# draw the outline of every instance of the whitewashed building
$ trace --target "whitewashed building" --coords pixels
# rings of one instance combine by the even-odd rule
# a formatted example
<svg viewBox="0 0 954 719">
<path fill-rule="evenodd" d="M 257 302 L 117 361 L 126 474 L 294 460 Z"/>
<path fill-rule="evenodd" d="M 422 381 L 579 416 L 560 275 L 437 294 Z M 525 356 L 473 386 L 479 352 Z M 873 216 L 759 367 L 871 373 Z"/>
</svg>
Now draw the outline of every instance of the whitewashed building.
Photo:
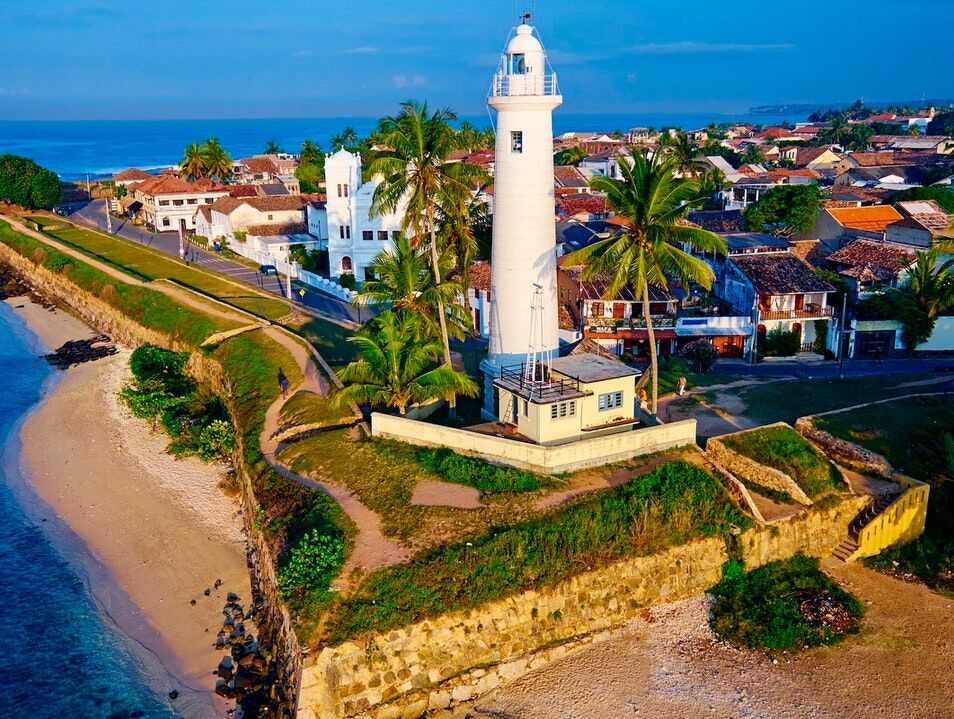
<svg viewBox="0 0 954 719">
<path fill-rule="evenodd" d="M 342 149 L 326 158 L 325 169 L 327 197 L 325 209 L 330 277 L 337 279 L 343 274 L 353 274 L 360 283 L 367 278 L 367 268 L 380 251 L 393 247 L 392 240 L 400 234 L 404 212 L 402 207 L 395 212 L 372 216 L 371 207 L 375 190 L 382 180 L 376 176 L 366 182 L 362 181 L 362 157 L 358 154 Z M 320 211 L 313 211 L 309 216 L 309 225 L 320 222 Z"/>
</svg>

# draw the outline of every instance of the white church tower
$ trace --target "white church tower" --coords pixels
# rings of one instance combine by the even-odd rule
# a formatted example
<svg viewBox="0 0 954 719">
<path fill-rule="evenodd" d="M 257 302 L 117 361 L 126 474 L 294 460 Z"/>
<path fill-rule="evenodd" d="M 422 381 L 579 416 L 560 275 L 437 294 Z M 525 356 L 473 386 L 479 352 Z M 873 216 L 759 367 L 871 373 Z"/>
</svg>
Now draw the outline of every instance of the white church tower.
<svg viewBox="0 0 954 719">
<path fill-rule="evenodd" d="M 552 111 L 562 103 L 555 74 L 549 70 L 545 52 L 532 27 L 525 23 L 515 29 L 506 47 L 489 93 L 488 105 L 497 112 L 494 184 L 490 337 L 488 358 L 481 364 L 485 380 L 484 416 L 498 417 L 493 379 L 500 376 L 501 369 L 525 362 L 531 349 L 539 356 L 551 353 L 555 356 L 559 347 L 558 327 Z"/>
</svg>

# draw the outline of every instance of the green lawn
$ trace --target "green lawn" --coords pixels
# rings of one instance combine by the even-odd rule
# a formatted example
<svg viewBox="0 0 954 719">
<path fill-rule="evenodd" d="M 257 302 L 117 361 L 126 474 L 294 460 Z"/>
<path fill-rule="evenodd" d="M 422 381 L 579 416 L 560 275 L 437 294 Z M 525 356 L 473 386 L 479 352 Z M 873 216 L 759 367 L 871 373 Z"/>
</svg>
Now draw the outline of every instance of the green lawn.
<svg viewBox="0 0 954 719">
<path fill-rule="evenodd" d="M 356 353 L 353 345 L 346 340 L 353 335 L 354 331 L 328 320 L 317 318 L 311 318 L 295 330 L 299 334 L 311 342 L 318 350 L 327 363 L 334 368 L 342 367 L 355 359 Z"/>
<path fill-rule="evenodd" d="M 837 469 L 824 455 L 793 429 L 786 427 L 768 427 L 721 438 L 726 446 L 755 461 L 788 474 L 809 497 L 815 498 L 841 485 L 843 481 Z"/>
<path fill-rule="evenodd" d="M 284 427 L 291 427 L 305 424 L 333 422 L 338 420 L 344 421 L 352 416 L 349 407 L 340 408 L 333 406 L 329 398 L 319 396 L 311 392 L 301 391 L 293 395 L 283 406 L 280 415 L 280 424 Z"/>
<path fill-rule="evenodd" d="M 705 373 L 672 371 L 660 369 L 658 387 L 660 396 L 677 391 L 678 381 L 681 376 L 685 376 L 687 380 L 687 391 L 694 388 L 725 384 L 736 381 L 743 378 L 737 375 L 723 374 L 716 372 L 709 372 Z M 649 391 L 647 384 L 647 392 Z"/>
<path fill-rule="evenodd" d="M 933 587 L 954 592 L 954 399 L 947 397 L 911 398 L 817 418 L 816 426 L 838 437 L 851 441 L 882 454 L 897 469 L 931 485 L 925 533 L 917 540 L 905 545 L 890 547 L 877 556 L 866 560 L 868 564 L 889 572 L 915 576 Z"/>
<path fill-rule="evenodd" d="M 93 230 L 81 228 L 48 218 L 38 216 L 29 218 L 44 227 L 45 234 L 90 256 L 124 270 L 146 281 L 166 278 L 174 280 L 201 293 L 215 297 L 225 302 L 267 319 L 274 320 L 288 314 L 289 304 L 252 287 L 210 271 L 185 264 L 163 252 L 119 237 L 107 235 Z"/>
<path fill-rule="evenodd" d="M 193 346 L 198 346 L 212 334 L 239 326 L 235 323 L 201 314 L 189 307 L 183 307 L 163 293 L 144 287 L 129 285 L 40 241 L 17 232 L 4 222 L 0 222 L 0 240 L 25 257 L 51 271 L 66 276 L 79 287 L 96 295 L 142 325 L 176 337 Z"/>
<path fill-rule="evenodd" d="M 930 386 L 903 387 L 899 385 L 914 381 L 921 381 L 932 378 L 923 374 L 909 375 L 892 375 L 852 378 L 842 380 L 832 379 L 798 380 L 766 383 L 739 390 L 739 399 L 747 405 L 746 415 L 759 424 L 767 424 L 782 421 L 792 425 L 799 417 L 851 406 L 866 402 L 914 393 L 936 391 Z M 716 401 L 715 394 L 705 394 L 702 398 L 711 403 Z"/>
</svg>

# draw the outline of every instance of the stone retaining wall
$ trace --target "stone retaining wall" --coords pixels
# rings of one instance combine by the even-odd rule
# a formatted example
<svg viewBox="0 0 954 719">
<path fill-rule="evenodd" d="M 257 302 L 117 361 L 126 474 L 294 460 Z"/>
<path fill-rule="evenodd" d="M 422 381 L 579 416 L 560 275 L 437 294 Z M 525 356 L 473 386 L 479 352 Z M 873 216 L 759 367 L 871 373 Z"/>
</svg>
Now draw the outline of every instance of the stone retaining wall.
<svg viewBox="0 0 954 719">
<path fill-rule="evenodd" d="M 719 581 L 729 554 L 724 539 L 712 538 L 678 546 L 651 556 L 630 559 L 564 581 L 552 587 L 509 597 L 469 611 L 450 613 L 395 630 L 329 647 L 304 661 L 298 719 L 341 719 L 345 717 L 374 717 L 378 719 L 414 719 L 429 710 L 442 709 L 480 695 L 548 663 L 637 616 L 648 606 L 700 594 Z M 731 542 L 750 567 L 788 557 L 800 551 L 816 556 L 828 555 L 840 542 L 865 499 L 850 497 L 827 509 L 812 509 L 768 528 L 749 529 Z"/>
<path fill-rule="evenodd" d="M 696 444 L 696 421 L 691 419 L 583 440 L 561 445 L 547 446 L 427 423 L 399 416 L 374 413 L 371 420 L 373 436 L 396 440 L 422 446 L 447 447 L 461 454 L 479 457 L 487 461 L 544 474 L 554 474 L 594 467 L 676 447 Z"/>
<path fill-rule="evenodd" d="M 722 440 L 750 430 L 710 438 L 706 443 L 706 453 L 712 460 L 740 478 L 743 482 L 747 480 L 767 488 L 787 494 L 800 504 L 811 505 L 812 501 L 792 478 L 788 474 L 755 461 L 728 447 Z M 782 426 L 789 426 L 782 423 L 776 423 L 765 427 Z"/>
<path fill-rule="evenodd" d="M 858 472 L 890 478 L 892 470 L 890 465 L 882 455 L 853 443 L 836 437 L 814 425 L 812 417 L 800 417 L 795 424 L 795 429 L 807 439 L 818 446 L 822 451 L 834 461 Z"/>
</svg>

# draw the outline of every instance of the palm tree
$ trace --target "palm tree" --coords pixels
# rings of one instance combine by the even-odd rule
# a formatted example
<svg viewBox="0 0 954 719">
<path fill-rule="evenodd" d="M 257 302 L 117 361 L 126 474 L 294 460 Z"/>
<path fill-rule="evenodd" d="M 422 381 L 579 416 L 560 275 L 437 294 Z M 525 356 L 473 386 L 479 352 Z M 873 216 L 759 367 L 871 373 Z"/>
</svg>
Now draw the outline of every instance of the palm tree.
<svg viewBox="0 0 954 719">
<path fill-rule="evenodd" d="M 185 148 L 183 158 L 180 162 L 180 173 L 185 179 L 194 180 L 205 175 L 205 165 L 202 148 L 198 143 L 192 143 Z"/>
<path fill-rule="evenodd" d="M 897 290 L 911 302 L 930 319 L 934 319 L 940 314 L 954 307 L 954 257 L 940 263 L 942 247 L 934 247 L 929 250 L 918 252 L 913 262 L 909 265 L 907 282 Z"/>
<path fill-rule="evenodd" d="M 459 285 L 464 301 L 463 310 L 469 326 L 471 318 L 468 291 L 472 266 L 480 257 L 480 245 L 475 228 L 490 222 L 492 218 L 487 202 L 482 198 L 483 186 L 478 192 L 468 196 L 442 198 L 438 207 L 438 240 L 442 256 L 449 254 L 459 274 Z"/>
<path fill-rule="evenodd" d="M 457 300 L 461 292 L 460 283 L 445 281 L 439 285 L 435 284 L 426 256 L 419 249 L 415 249 L 408 238 L 402 234 L 393 242 L 393 249 L 382 250 L 368 266 L 373 278 L 364 281 L 353 300 L 354 305 L 376 305 L 389 307 L 400 313 L 409 313 L 420 318 L 422 327 L 429 337 L 439 337 L 438 307 L 442 301 L 448 315 L 450 333 L 457 338 L 463 338 L 463 329 L 466 325 L 465 316 Z M 445 270 L 451 270 L 451 258 L 444 253 L 440 259 Z"/>
<path fill-rule="evenodd" d="M 834 144 L 841 145 L 849 133 L 849 129 L 847 121 L 843 114 L 834 116 L 830 122 L 830 127 L 822 133 L 823 142 Z"/>
<path fill-rule="evenodd" d="M 375 153 L 370 164 L 370 172 L 384 176 L 375 191 L 372 202 L 372 213 L 394 212 L 401 203 L 407 203 L 401 227 L 410 238 L 414 247 L 421 247 L 429 238 L 430 262 L 435 283 L 440 286 L 442 277 L 437 238 L 437 219 L 440 205 L 458 201 L 470 196 L 474 183 L 484 179 L 484 170 L 467 162 L 447 162 L 451 153 L 460 147 L 457 134 L 449 123 L 457 117 L 452 111 L 445 109 L 429 113 L 427 105 L 409 101 L 402 104 L 400 114 L 382 119 L 382 129 L 388 149 Z M 439 300 L 440 337 L 444 343 L 444 364 L 451 365 L 447 325 L 443 302 Z"/>
<path fill-rule="evenodd" d="M 349 339 L 356 347 L 359 358 L 344 368 L 338 375 L 346 386 L 335 394 L 334 401 L 339 406 L 351 403 L 377 405 L 397 408 L 401 415 L 405 415 L 408 405 L 456 395 L 477 396 L 479 388 L 469 377 L 447 365 L 435 363 L 441 354 L 440 341 L 421 332 L 420 319 L 413 314 L 388 311 L 373 319 L 363 331 Z"/>
<path fill-rule="evenodd" d="M 263 150 L 264 154 L 280 154 L 284 152 L 282 148 L 279 145 L 276 140 L 273 139 L 266 142 Z"/>
<path fill-rule="evenodd" d="M 710 289 L 714 274 L 706 263 L 678 248 L 675 243 L 688 244 L 705 251 L 725 253 L 725 242 L 720 236 L 683 222 L 691 207 L 703 199 L 697 182 L 680 176 L 677 160 L 656 155 L 650 160 L 644 153 L 634 153 L 632 165 L 620 163 L 621 180 L 600 176 L 592 178 L 590 187 L 606 194 L 608 202 L 624 225 L 615 236 L 597 242 L 570 255 L 566 263 L 585 264 L 583 279 L 604 274 L 608 276 L 607 298 L 613 297 L 624 287 L 629 287 L 637 296 L 641 295 L 648 336 L 652 382 L 652 416 L 656 415 L 658 407 L 658 370 L 655 340 L 650 311 L 649 285 L 667 289 L 670 277 L 695 282 Z"/>
<path fill-rule="evenodd" d="M 587 153 L 582 147 L 575 145 L 557 153 L 554 159 L 555 165 L 578 165 L 581 161 L 587 157 Z"/>
<path fill-rule="evenodd" d="M 301 164 L 317 164 L 321 161 L 323 154 L 318 144 L 310 139 L 305 139 L 302 144 L 299 153 L 299 159 Z"/>
<path fill-rule="evenodd" d="M 672 167 L 683 177 L 697 177 L 705 168 L 705 162 L 701 159 L 699 149 L 695 142 L 691 140 L 685 132 L 679 131 L 665 143 L 668 153 L 673 161 Z"/>
<path fill-rule="evenodd" d="M 215 178 L 221 182 L 226 181 L 231 174 L 233 162 L 230 155 L 215 137 L 210 137 L 202 145 L 202 156 L 204 172 L 208 177 Z"/>
</svg>

